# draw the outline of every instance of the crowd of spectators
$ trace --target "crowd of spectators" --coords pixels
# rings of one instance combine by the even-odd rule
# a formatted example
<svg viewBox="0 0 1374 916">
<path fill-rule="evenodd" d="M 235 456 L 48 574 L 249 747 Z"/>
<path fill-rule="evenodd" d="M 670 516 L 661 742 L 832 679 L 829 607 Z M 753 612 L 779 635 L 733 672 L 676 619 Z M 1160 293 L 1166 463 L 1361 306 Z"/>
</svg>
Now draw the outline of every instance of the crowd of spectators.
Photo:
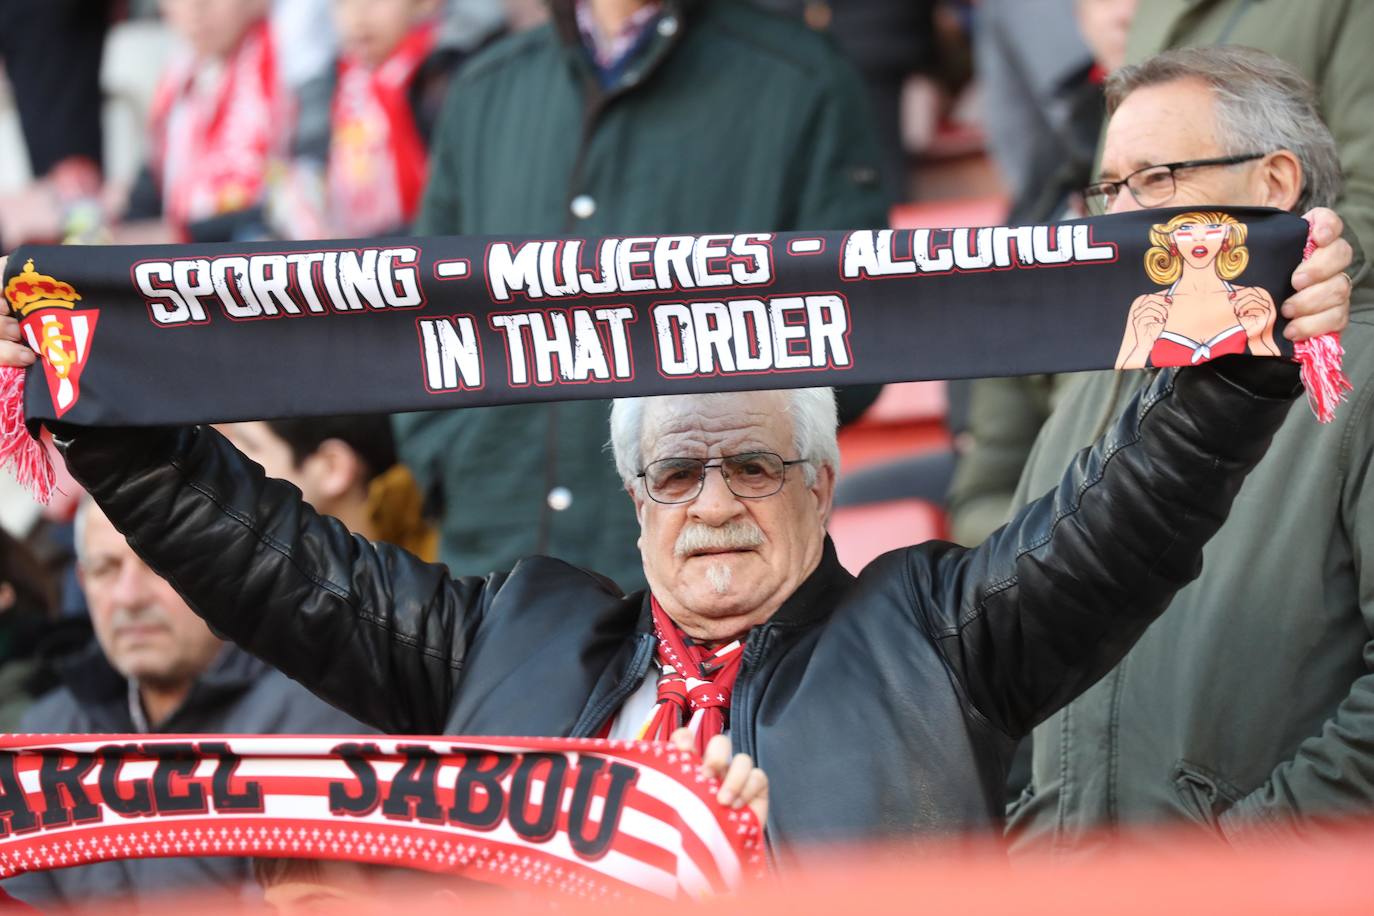
<svg viewBox="0 0 1374 916">
<path fill-rule="evenodd" d="M 0 51 L 32 176 L 0 194 L 0 254 L 24 242 L 129 243 L 366 237 L 387 234 L 609 235 L 841 229 L 941 221 L 960 198 L 990 201 L 1000 222 L 1046 222 L 1086 215 L 1080 190 L 1098 178 L 1116 182 L 1116 209 L 1133 207 L 1135 171 L 1250 153 L 1290 155 L 1262 187 L 1228 170 L 1169 168 L 1170 181 L 1198 180 L 1193 202 L 1336 209 L 1355 248 L 1347 358 L 1357 397 L 1336 423 L 1314 435 L 1294 412 L 1207 551 L 1204 569 L 1117 667 L 1027 737 L 1008 783 L 1010 848 L 1080 852 L 1132 824 L 1189 821 L 1227 840 L 1295 835 L 1374 805 L 1374 493 L 1370 311 L 1374 292 L 1358 243 L 1374 238 L 1374 73 L 1362 56 L 1374 33 L 1374 4 L 1353 0 L 1282 4 L 1227 0 L 1148 4 L 1126 0 L 187 0 L 0 0 Z M 542 553 L 608 574 L 628 593 L 645 585 L 635 509 L 605 451 L 608 402 L 573 401 L 394 416 L 251 422 L 220 429 L 241 451 L 367 540 L 394 542 L 458 575 L 482 575 Z M 213 632 L 139 557 L 88 498 L 46 512 L 5 511 L 0 536 L 0 721 L 8 731 L 361 733 L 369 730 Z M 930 505 L 950 539 L 974 546 L 1057 480 L 1072 456 L 1110 426 L 1150 375 L 1134 373 L 976 380 L 940 388 L 949 410 L 915 422 L 942 427 L 932 447 L 883 449 L 864 502 L 915 499 Z M 78 904 L 205 884 L 236 890 L 253 876 L 246 860 L 185 858 L 51 870 L 4 883 L 6 891 L 37 904 Z M 101 55 L 120 31 L 153 23 L 167 36 L 147 98 L 139 170 L 123 176 L 108 169 Z M 898 404 L 903 391 L 872 386 L 838 390 L 839 424 L 885 431 L 874 404 Z M 257 862 L 257 879 L 269 889 L 322 876 Z M 359 866 L 349 880 L 370 887 L 378 876 Z M 1160 51 L 1196 50 L 1150 69 Z"/>
</svg>

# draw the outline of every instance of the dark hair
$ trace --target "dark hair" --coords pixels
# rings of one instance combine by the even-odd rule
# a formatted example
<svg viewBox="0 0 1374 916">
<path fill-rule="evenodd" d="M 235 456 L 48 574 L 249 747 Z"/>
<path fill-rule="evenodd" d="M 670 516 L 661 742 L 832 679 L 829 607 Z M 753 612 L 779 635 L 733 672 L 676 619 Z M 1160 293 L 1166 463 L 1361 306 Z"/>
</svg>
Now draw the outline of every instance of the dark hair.
<svg viewBox="0 0 1374 916">
<path fill-rule="evenodd" d="M 328 439 L 340 439 L 356 452 L 366 467 L 369 481 L 392 467 L 398 461 L 389 417 L 382 415 L 337 415 L 324 417 L 275 420 L 265 421 L 270 430 L 285 442 L 291 450 L 294 463 L 298 466 Z"/>
<path fill-rule="evenodd" d="M 304 858 L 274 858 L 256 857 L 251 860 L 253 877 L 262 888 L 266 889 L 288 881 L 318 882 L 322 876 L 322 870 L 319 860 Z"/>
<path fill-rule="evenodd" d="M 8 583 L 15 591 L 15 603 L 9 613 L 47 620 L 52 617 L 57 604 L 57 591 L 52 576 L 28 546 L 0 528 L 0 584 Z"/>
<path fill-rule="evenodd" d="M 261 888 L 266 889 L 288 882 L 324 883 L 323 860 L 311 858 L 267 857 L 253 857 L 251 861 L 251 870 L 254 878 Z M 360 869 L 364 880 L 369 882 L 397 878 L 408 880 L 431 873 L 410 869 L 403 865 L 392 865 L 341 860 Z M 463 880 L 450 875 L 435 875 L 449 883 Z"/>
</svg>

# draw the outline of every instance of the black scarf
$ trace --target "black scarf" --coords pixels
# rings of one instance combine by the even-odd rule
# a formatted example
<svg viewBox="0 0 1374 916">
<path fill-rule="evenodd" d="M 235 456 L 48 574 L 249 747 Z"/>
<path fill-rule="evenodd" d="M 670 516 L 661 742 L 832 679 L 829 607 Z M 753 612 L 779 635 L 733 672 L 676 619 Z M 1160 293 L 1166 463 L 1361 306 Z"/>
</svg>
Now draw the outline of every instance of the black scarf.
<svg viewBox="0 0 1374 916">
<path fill-rule="evenodd" d="M 1259 209 L 1144 211 L 1043 226 L 585 239 L 413 238 L 321 243 L 21 248 L 11 257 L 4 278 L 9 307 L 20 316 L 25 338 L 45 357 L 27 371 L 27 386 L 13 370 L 0 376 L 0 457 L 43 488 L 43 457 L 23 431 L 48 421 L 97 426 L 161 425 L 365 412 L 394 412 L 540 401 L 1002 375 L 1187 364 L 1234 352 L 1302 358 L 1315 408 L 1328 417 L 1340 395 L 1339 346 L 1332 336 L 1294 351 L 1276 307 L 1291 293 L 1289 278 L 1303 254 L 1308 224 L 1291 214 Z"/>
</svg>

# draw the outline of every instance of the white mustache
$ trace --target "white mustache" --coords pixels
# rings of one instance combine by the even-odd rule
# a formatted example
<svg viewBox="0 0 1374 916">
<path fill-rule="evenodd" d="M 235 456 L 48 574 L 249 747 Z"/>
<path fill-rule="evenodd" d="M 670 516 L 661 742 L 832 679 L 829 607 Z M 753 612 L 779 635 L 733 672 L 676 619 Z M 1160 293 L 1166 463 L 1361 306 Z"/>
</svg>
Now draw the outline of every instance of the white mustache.
<svg viewBox="0 0 1374 916">
<path fill-rule="evenodd" d="M 164 610 L 152 605 L 137 607 L 127 607 L 123 606 L 116 608 L 111 616 L 111 626 L 113 630 L 118 630 L 133 626 L 157 626 L 168 628 L 170 624 Z"/>
<path fill-rule="evenodd" d="M 676 541 L 674 551 L 678 558 L 687 557 L 704 550 L 723 550 L 746 549 L 757 547 L 765 542 L 764 534 L 754 522 L 746 520 L 733 520 L 721 526 L 715 527 L 697 523 L 690 523 L 683 528 Z"/>
</svg>

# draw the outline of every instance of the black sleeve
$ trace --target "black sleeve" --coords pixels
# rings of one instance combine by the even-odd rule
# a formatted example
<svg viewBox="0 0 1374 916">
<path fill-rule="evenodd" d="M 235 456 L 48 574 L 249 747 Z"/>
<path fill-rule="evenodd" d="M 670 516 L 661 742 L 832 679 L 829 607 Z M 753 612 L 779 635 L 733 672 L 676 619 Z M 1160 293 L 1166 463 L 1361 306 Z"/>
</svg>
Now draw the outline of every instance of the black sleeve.
<svg viewBox="0 0 1374 916">
<path fill-rule="evenodd" d="M 290 483 L 272 479 L 212 429 L 160 430 L 71 429 L 53 428 L 71 470 L 143 559 L 175 588 L 214 629 L 350 715 L 387 733 L 440 734 L 457 691 L 465 655 L 486 607 L 503 577 L 451 579 L 442 565 L 428 564 L 399 548 L 353 535 L 338 520 L 317 514 Z"/>
<path fill-rule="evenodd" d="M 1054 490 L 1027 506 L 977 548 L 967 550 L 950 545 L 910 552 L 915 603 L 974 710 L 1008 736 L 1019 737 L 1108 673 L 1178 592 L 1201 572 L 1203 546 L 1221 526 L 1246 475 L 1262 457 L 1299 390 L 1296 362 L 1225 356 L 1207 365 L 1164 372 L 1143 389 L 1103 437 L 1077 455 Z"/>
</svg>

